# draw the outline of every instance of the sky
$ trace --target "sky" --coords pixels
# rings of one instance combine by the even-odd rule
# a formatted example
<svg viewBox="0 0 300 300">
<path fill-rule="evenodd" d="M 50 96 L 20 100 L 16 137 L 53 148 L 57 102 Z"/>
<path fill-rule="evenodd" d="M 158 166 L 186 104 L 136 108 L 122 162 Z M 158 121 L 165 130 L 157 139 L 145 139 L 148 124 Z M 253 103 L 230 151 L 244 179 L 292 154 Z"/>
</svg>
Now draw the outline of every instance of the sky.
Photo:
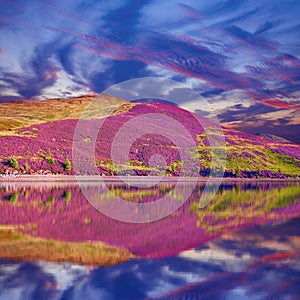
<svg viewBox="0 0 300 300">
<path fill-rule="evenodd" d="M 242 129 L 249 132 L 268 132 L 279 135 L 300 143 L 300 42 L 299 38 L 300 26 L 300 1 L 239 0 L 215 1 L 181 0 L 176 1 L 162 0 L 128 1 L 113 0 L 109 1 L 91 0 L 42 1 L 0 0 L 0 102 L 27 99 L 40 100 L 61 97 L 70 97 L 94 93 L 101 93 L 111 86 L 130 79 L 145 77 L 161 77 L 178 81 L 195 90 L 207 102 L 212 106 L 220 121 L 229 127 Z M 185 106 L 184 92 L 179 105 L 203 115 L 207 114 L 207 109 L 200 100 Z"/>
</svg>

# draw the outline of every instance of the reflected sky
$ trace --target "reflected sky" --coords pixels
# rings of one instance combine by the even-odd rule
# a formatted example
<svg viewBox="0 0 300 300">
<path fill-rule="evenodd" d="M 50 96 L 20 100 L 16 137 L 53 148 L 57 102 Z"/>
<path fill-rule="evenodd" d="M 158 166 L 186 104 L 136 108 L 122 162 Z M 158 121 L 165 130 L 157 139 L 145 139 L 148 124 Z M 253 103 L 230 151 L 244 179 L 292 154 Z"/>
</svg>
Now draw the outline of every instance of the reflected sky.
<svg viewBox="0 0 300 300">
<path fill-rule="evenodd" d="M 284 223 L 271 223 L 267 225 L 254 227 L 222 236 L 195 249 L 183 252 L 178 256 L 160 259 L 134 259 L 119 265 L 95 268 L 66 264 L 58 264 L 45 262 L 19 263 L 0 261 L 0 299 L 23 299 L 107 299 L 199 299 L 264 299 L 268 297 L 285 297 L 289 299 L 294 299 L 299 295 L 300 277 L 300 232 L 298 226 L 300 218 Z"/>
</svg>

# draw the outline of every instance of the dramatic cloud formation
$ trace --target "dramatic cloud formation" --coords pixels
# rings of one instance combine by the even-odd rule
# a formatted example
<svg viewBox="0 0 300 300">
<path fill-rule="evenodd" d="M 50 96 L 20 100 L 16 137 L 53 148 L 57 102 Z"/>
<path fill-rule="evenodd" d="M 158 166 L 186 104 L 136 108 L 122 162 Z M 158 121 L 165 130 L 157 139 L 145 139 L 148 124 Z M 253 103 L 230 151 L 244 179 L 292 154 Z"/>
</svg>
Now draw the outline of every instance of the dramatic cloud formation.
<svg viewBox="0 0 300 300">
<path fill-rule="evenodd" d="M 217 98 L 225 101 L 229 91 L 234 100 L 242 95 L 251 103 L 255 102 L 272 107 L 294 110 L 300 110 L 299 95 L 300 66 L 298 36 L 299 28 L 298 13 L 300 6 L 299 1 L 270 1 L 264 0 L 258 3 L 246 1 L 204 1 L 188 0 L 177 2 L 156 0 L 138 1 L 88 1 L 78 0 L 61 3 L 57 1 L 11 1 L 7 0 L 0 3 L 0 102 L 15 99 L 34 98 L 39 99 L 53 97 L 81 95 L 91 91 L 100 93 L 109 86 L 129 79 L 146 76 L 163 76 L 190 84 L 193 78 L 192 87 L 214 102 L 213 94 L 217 92 Z"/>
</svg>

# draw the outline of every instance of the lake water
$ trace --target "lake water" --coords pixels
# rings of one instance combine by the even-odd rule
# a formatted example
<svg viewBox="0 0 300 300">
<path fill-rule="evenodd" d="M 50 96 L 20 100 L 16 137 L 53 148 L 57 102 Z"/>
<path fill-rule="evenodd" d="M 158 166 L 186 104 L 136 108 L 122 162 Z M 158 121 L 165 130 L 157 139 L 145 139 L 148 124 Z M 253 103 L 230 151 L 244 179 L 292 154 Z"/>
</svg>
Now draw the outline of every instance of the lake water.
<svg viewBox="0 0 300 300">
<path fill-rule="evenodd" d="M 210 186 L 209 191 L 213 197 L 210 201 L 201 202 L 204 188 L 204 183 L 198 183 L 187 200 L 183 199 L 192 182 L 182 183 L 173 195 L 174 182 L 166 182 L 153 186 L 149 184 L 142 187 L 130 187 L 126 184 L 118 182 L 106 182 L 105 186 L 93 183 L 85 183 L 91 195 L 95 194 L 94 203 L 90 203 L 82 193 L 77 184 L 60 182 L 46 183 L 0 183 L 0 218 L 1 222 L 0 251 L 4 253 L 9 242 L 14 243 L 19 249 L 19 256 L 0 260 L 0 299 L 106 299 L 296 299 L 300 296 L 300 187 L 298 182 L 268 181 L 258 182 L 227 182 L 218 187 Z M 121 263 L 102 266 L 94 262 L 84 265 L 76 262 L 76 257 L 62 262 L 55 262 L 51 255 L 43 254 L 44 260 L 32 260 L 21 256 L 25 251 L 23 236 L 29 236 L 39 239 L 72 243 L 99 241 L 128 250 L 134 257 Z M 174 202 L 180 207 L 162 219 L 140 223 L 127 223 L 110 217 L 99 211 L 108 203 L 114 203 L 116 195 L 131 203 L 153 203 L 166 194 L 171 195 Z M 19 229 L 23 234 L 9 241 L 10 236 L 5 232 Z"/>
</svg>

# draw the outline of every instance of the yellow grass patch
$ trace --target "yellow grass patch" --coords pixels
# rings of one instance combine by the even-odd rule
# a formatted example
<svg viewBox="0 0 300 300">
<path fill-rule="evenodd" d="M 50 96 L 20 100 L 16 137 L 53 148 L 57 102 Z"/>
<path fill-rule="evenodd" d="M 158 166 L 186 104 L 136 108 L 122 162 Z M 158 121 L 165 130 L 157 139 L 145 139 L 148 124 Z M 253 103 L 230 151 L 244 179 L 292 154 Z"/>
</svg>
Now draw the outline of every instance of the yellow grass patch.
<svg viewBox="0 0 300 300">
<path fill-rule="evenodd" d="M 70 262 L 88 265 L 99 265 L 106 266 L 120 263 L 126 260 L 134 257 L 134 255 L 125 248 L 111 246 L 101 242 L 67 242 L 41 238 L 25 235 L 16 226 L 0 226 L 0 257 L 8 259 L 29 261 L 34 260 L 43 260 L 57 262 Z"/>
</svg>

